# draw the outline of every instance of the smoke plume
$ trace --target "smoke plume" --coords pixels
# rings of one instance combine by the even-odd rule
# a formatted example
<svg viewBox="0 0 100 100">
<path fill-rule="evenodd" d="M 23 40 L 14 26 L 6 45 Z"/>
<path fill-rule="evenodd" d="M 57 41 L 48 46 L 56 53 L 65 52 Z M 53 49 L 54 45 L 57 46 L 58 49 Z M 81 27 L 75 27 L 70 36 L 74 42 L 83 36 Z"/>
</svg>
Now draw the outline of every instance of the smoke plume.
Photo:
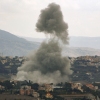
<svg viewBox="0 0 100 100">
<path fill-rule="evenodd" d="M 36 30 L 39 32 L 44 32 L 46 34 L 50 34 L 52 36 L 57 37 L 62 40 L 63 43 L 67 43 L 68 37 L 68 31 L 67 33 L 68 26 L 63 20 L 63 16 L 61 10 L 60 11 L 60 6 L 54 3 L 52 3 L 48 5 L 48 7 L 43 10 L 41 10 L 41 14 L 40 15 L 37 23 L 36 24 L 36 28 L 37 26 Z"/>
<path fill-rule="evenodd" d="M 68 26 L 67 25 L 63 20 L 62 11 L 61 13 L 60 6 L 54 3 L 50 3 L 47 8 L 41 11 L 41 13 L 39 17 L 39 19 L 36 25 L 36 30 L 40 32 L 44 32 L 46 34 L 50 34 L 48 35 L 53 36 L 47 41 L 43 42 L 37 51 L 30 56 L 29 55 L 28 61 L 24 63 L 21 67 L 18 68 L 17 79 L 22 80 L 32 80 L 34 82 L 44 83 L 44 82 L 48 83 L 49 82 L 54 82 L 52 83 L 67 81 L 69 76 L 73 72 L 70 69 L 70 63 L 67 57 L 63 57 L 61 53 L 62 53 L 62 51 L 61 47 L 59 43 L 59 39 L 60 40 L 64 43 L 67 43 L 68 39 L 68 35 L 67 30 Z"/>
</svg>

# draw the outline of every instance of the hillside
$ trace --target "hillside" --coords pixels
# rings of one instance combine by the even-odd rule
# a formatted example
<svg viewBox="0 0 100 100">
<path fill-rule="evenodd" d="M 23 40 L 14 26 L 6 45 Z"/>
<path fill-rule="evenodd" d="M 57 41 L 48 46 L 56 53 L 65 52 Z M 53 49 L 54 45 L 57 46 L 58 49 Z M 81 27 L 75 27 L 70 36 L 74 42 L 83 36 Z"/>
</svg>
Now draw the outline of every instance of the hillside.
<svg viewBox="0 0 100 100">
<path fill-rule="evenodd" d="M 70 57 L 72 64 L 72 68 L 73 72 L 72 79 L 75 81 L 83 81 L 84 80 L 85 81 L 96 82 L 94 81 L 99 82 L 100 82 L 100 78 L 97 76 L 100 76 L 100 56 L 79 56 L 81 57 L 72 58 Z"/>
<path fill-rule="evenodd" d="M 72 68 L 73 72 L 71 76 L 72 80 L 75 81 L 84 81 L 82 80 L 90 82 L 97 81 L 98 81 L 99 83 L 100 79 L 98 76 L 100 76 L 100 56 L 80 56 L 78 57 L 68 57 L 70 61 L 71 65 L 71 70 Z M 26 57 L 6 57 L 2 56 L 4 57 L 0 57 L 0 80 L 3 80 L 10 79 L 11 75 L 13 77 L 15 76 L 18 71 L 17 69 L 20 65 L 21 67 L 23 63 L 28 60 Z M 12 75 L 13 73 L 13 76 Z"/>
<path fill-rule="evenodd" d="M 0 53 L 3 53 L 4 57 L 5 55 L 10 56 L 23 56 L 27 55 L 30 51 L 36 49 L 38 45 L 35 43 L 31 43 L 22 38 L 20 38 L 8 32 L 1 30 L 0 31 Z"/>
</svg>

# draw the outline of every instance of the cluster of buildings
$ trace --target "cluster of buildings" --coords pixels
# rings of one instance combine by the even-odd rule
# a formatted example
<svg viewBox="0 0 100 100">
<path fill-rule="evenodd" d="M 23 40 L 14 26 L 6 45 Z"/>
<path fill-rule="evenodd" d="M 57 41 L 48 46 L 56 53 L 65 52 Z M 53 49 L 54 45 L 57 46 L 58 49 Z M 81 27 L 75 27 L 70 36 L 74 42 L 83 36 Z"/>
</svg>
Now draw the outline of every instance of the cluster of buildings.
<svg viewBox="0 0 100 100">
<path fill-rule="evenodd" d="M 72 64 L 73 76 L 72 78 L 74 82 L 74 80 L 77 81 L 82 80 L 91 82 L 95 82 L 96 81 L 97 82 L 98 81 L 99 83 L 100 79 L 98 76 L 100 75 L 100 56 L 79 56 L 81 57 L 74 58 L 74 60 Z M 71 57 L 70 59 L 72 59 Z"/>
<path fill-rule="evenodd" d="M 36 92 L 35 90 L 31 88 L 31 86 L 24 85 L 20 87 L 20 95 L 31 95 L 36 98 L 39 98 L 40 94 L 39 95 L 40 91 L 45 91 L 46 94 L 45 95 L 43 94 L 45 97 L 46 98 L 52 99 L 54 98 L 53 93 L 55 93 L 60 90 L 63 92 L 57 93 L 61 95 L 58 95 L 64 98 L 68 98 L 67 99 L 72 96 L 72 98 L 77 98 L 75 97 L 80 98 L 84 98 L 82 97 L 91 98 L 88 100 L 96 100 L 95 96 L 89 92 L 88 94 L 88 90 L 87 92 L 86 88 L 91 90 L 92 91 L 99 91 L 100 93 L 100 87 L 94 85 L 90 83 L 83 83 L 75 82 L 77 83 L 72 82 L 68 82 L 66 86 L 66 83 L 63 83 L 63 84 L 59 86 L 52 84 L 45 84 L 39 85 L 38 89 Z M 71 89 L 70 95 L 68 92 L 69 90 L 67 92 L 67 88 L 70 89 Z M 64 91 L 66 90 L 66 91 L 64 94 L 63 91 Z M 56 92 L 54 91 L 57 90 Z M 85 85 L 85 89 L 84 87 Z"/>
<path fill-rule="evenodd" d="M 74 63 L 76 60 L 79 65 L 80 67 L 80 65 L 86 67 L 84 66 L 90 67 L 88 66 L 99 67 L 100 65 L 100 56 L 82 56 L 75 58 Z"/>
<path fill-rule="evenodd" d="M 4 56 L 0 56 L 0 69 L 1 69 L 0 73 L 9 74 L 16 74 L 17 72 L 17 68 L 21 66 L 26 60 L 26 58 L 25 57 L 21 57 L 15 56 L 16 57 Z"/>
<path fill-rule="evenodd" d="M 19 91 L 20 95 L 28 95 L 29 96 L 30 95 L 34 97 L 39 97 L 39 93 L 35 91 L 35 90 L 30 87 L 32 86 L 23 85 L 25 86 L 21 86 Z"/>
<path fill-rule="evenodd" d="M 90 90 L 96 92 L 98 92 L 100 95 L 100 82 L 99 84 L 98 82 L 99 86 L 95 85 L 91 83 L 87 83 L 73 82 L 67 82 L 60 84 L 62 85 L 56 84 L 40 84 L 36 83 L 38 84 L 38 88 L 36 91 L 34 87 L 32 89 L 32 85 L 35 83 L 30 83 L 26 81 L 10 81 L 10 83 L 14 86 L 10 89 L 5 89 L 7 88 L 3 85 L 3 81 L 1 86 L 1 82 L 0 85 L 0 91 L 2 90 L 6 90 L 2 92 L 2 94 L 5 93 L 3 94 L 7 93 L 12 95 L 13 94 L 25 96 L 30 96 L 36 98 L 41 98 L 44 100 L 45 100 L 47 99 L 43 99 L 44 98 L 43 97 L 51 99 L 55 98 L 54 94 L 56 94 L 58 96 L 63 97 L 61 98 L 67 98 L 67 99 L 68 100 L 69 100 L 68 98 L 76 98 L 76 97 L 79 98 L 87 97 L 91 98 L 89 97 L 93 98 L 88 100 L 96 100 L 97 100 L 94 95 L 90 92 L 89 92 Z M 18 91 L 14 93 L 13 91 Z M 70 99 L 73 100 L 75 99 Z M 69 92 L 70 90 L 70 94 Z M 66 100 L 66 99 L 63 99 L 65 100 Z M 87 100 L 89 99 L 85 99 Z"/>
<path fill-rule="evenodd" d="M 4 90 L 6 88 L 4 86 L 0 85 L 0 90 Z"/>
</svg>

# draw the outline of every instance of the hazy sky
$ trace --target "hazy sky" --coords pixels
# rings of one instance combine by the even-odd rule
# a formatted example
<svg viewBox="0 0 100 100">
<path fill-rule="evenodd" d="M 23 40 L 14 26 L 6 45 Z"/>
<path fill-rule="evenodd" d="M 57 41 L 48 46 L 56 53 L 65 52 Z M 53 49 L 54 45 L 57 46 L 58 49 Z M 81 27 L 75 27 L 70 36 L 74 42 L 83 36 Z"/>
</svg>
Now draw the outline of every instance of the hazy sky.
<svg viewBox="0 0 100 100">
<path fill-rule="evenodd" d="M 16 35 L 21 36 L 34 37 L 39 38 L 44 37 L 44 34 L 40 33 L 37 33 L 35 30 L 35 25 L 38 19 L 40 12 L 41 9 L 43 9 L 49 5 L 47 4 L 54 2 L 60 5 L 61 7 L 62 12 L 64 17 L 65 22 L 67 22 L 69 27 L 68 29 L 69 35 L 70 36 L 96 36 L 100 36 L 100 0 L 0 0 L 0 29 L 8 31 Z"/>
</svg>

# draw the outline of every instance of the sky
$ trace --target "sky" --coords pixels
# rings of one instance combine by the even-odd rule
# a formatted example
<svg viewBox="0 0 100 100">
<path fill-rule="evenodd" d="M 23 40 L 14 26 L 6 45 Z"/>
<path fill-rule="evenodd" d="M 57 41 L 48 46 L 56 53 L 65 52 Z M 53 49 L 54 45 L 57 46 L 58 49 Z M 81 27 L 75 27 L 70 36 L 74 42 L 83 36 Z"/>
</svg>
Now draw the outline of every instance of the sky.
<svg viewBox="0 0 100 100">
<path fill-rule="evenodd" d="M 100 37 L 100 0 L 0 0 L 0 29 L 3 30 L 7 31 L 18 36 L 28 37 L 35 38 L 43 38 L 46 36 L 42 33 L 39 33 L 35 31 L 36 27 L 35 26 L 39 17 L 40 13 L 40 11 L 48 6 L 48 4 L 53 2 L 60 5 L 62 13 L 63 13 L 64 21 L 67 23 L 69 28 L 68 29 L 69 36 L 81 36 L 96 37 Z"/>
</svg>

